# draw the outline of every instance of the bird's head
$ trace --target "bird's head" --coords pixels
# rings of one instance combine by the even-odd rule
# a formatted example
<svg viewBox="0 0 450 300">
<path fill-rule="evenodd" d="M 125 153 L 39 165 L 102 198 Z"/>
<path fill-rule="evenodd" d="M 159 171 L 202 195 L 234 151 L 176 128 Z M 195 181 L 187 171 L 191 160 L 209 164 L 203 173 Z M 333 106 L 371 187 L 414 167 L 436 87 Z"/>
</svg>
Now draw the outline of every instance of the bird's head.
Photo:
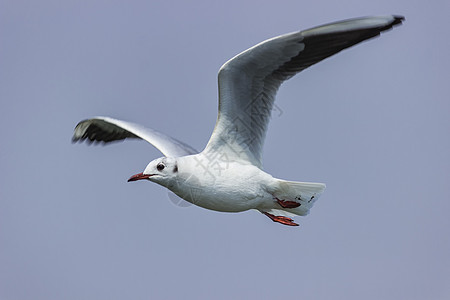
<svg viewBox="0 0 450 300">
<path fill-rule="evenodd" d="M 149 163 L 143 172 L 132 176 L 128 180 L 128 182 L 146 179 L 167 187 L 173 179 L 177 178 L 178 172 L 178 164 L 176 158 L 168 157 L 164 157 L 153 160 Z"/>
</svg>

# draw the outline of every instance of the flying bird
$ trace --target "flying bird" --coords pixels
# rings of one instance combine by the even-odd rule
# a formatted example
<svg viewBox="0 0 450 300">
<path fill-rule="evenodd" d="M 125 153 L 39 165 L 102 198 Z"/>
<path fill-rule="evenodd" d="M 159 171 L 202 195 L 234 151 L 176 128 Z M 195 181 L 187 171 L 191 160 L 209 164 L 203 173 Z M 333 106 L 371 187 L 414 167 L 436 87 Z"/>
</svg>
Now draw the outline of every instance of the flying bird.
<svg viewBox="0 0 450 300">
<path fill-rule="evenodd" d="M 289 33 L 266 40 L 248 49 L 229 60 L 220 69 L 218 75 L 219 99 L 218 117 L 212 136 L 203 151 L 199 152 L 185 143 L 157 131 L 132 123 L 107 117 L 97 117 L 79 122 L 74 129 L 73 141 L 104 142 L 104 143 L 131 138 L 143 139 L 161 151 L 164 156 L 151 161 L 141 173 L 131 176 L 128 181 L 148 180 L 164 186 L 186 201 L 207 209 L 224 212 L 238 212 L 254 209 L 269 217 L 272 221 L 291 226 L 298 226 L 291 217 L 298 215 L 304 217 L 325 189 L 325 184 L 321 183 L 297 182 L 278 179 L 263 171 L 262 160 L 262 149 L 277 90 L 284 81 L 312 65 L 344 49 L 376 36 L 382 32 L 402 23 L 404 16 L 382 16 L 357 18 L 332 23 L 297 32 Z"/>
</svg>

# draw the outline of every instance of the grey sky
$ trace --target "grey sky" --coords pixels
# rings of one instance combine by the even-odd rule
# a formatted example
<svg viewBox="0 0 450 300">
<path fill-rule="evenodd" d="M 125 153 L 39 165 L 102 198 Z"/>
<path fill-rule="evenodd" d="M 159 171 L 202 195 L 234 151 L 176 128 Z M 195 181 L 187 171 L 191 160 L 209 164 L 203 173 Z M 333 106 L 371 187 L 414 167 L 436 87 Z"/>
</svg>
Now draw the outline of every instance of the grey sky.
<svg viewBox="0 0 450 300">
<path fill-rule="evenodd" d="M 0 152 L 0 300 L 107 299 L 272 299 L 450 299 L 450 200 L 449 170 L 450 130 L 449 1 L 297 1 L 220 1 L 20 1 L 0 0 L 0 124 L 2 139 Z M 406 16 L 405 24 L 377 38 L 352 48 L 306 70 L 281 86 L 276 103 L 283 113 L 273 117 L 265 144 L 264 169 L 280 179 L 325 182 L 328 188 L 306 218 L 296 218 L 301 227 L 293 228 L 277 224 L 255 211 L 229 215 L 191 206 L 183 209 L 170 202 L 166 189 L 149 182 L 126 183 L 128 176 L 142 171 L 148 162 L 162 154 L 144 142 L 133 141 L 98 147 L 69 143 L 76 122 L 100 114 L 139 123 L 163 131 L 202 150 L 215 124 L 217 109 L 217 70 L 226 60 L 258 42 L 277 35 L 351 17 L 394 13 Z"/>
</svg>

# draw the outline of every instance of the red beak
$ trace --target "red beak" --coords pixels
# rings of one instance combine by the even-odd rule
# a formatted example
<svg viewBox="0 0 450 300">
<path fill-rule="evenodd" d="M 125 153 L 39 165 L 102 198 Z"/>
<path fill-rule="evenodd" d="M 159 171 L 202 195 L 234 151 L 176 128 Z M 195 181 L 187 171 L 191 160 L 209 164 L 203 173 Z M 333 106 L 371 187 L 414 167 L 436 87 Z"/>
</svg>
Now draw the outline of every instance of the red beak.
<svg viewBox="0 0 450 300">
<path fill-rule="evenodd" d="M 134 175 L 129 178 L 128 181 L 128 182 L 140 180 L 145 179 L 149 179 L 149 177 L 153 176 L 151 175 L 145 174 L 141 173 Z"/>
</svg>

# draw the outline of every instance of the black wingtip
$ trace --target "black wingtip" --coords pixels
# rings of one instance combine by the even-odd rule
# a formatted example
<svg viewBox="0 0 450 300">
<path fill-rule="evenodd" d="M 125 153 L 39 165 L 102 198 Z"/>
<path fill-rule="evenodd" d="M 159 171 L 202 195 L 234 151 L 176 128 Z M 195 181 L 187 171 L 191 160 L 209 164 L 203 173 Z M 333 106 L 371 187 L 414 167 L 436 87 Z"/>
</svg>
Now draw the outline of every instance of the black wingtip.
<svg viewBox="0 0 450 300">
<path fill-rule="evenodd" d="M 395 25 L 402 24 L 403 21 L 405 21 L 405 17 L 400 15 L 394 15 L 393 18 L 394 16 L 394 20 L 392 24 L 393 26 Z"/>
</svg>

